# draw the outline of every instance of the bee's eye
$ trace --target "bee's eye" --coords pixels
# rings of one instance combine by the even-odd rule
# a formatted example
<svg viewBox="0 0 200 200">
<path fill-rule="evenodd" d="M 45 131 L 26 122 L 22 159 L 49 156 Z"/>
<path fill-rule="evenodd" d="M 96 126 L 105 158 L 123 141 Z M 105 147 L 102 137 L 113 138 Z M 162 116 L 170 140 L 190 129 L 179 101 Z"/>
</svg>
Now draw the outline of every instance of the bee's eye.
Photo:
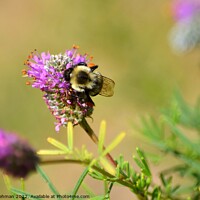
<svg viewBox="0 0 200 200">
<path fill-rule="evenodd" d="M 73 68 L 68 68 L 70 69 L 66 69 L 64 72 L 64 78 L 66 81 L 70 81 L 70 75 L 73 70 Z"/>
</svg>

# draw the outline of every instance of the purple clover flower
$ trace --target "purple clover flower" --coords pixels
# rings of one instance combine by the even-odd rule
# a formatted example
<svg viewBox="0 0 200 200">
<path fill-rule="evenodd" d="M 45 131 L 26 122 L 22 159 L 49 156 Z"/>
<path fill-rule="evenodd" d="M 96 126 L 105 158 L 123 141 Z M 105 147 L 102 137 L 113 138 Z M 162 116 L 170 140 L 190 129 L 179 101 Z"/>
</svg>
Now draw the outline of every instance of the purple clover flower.
<svg viewBox="0 0 200 200">
<path fill-rule="evenodd" d="M 40 89 L 44 93 L 43 98 L 52 114 L 55 116 L 56 120 L 55 127 L 56 131 L 59 131 L 60 126 L 66 126 L 68 121 L 70 121 L 75 125 L 82 121 L 83 117 L 91 116 L 93 109 L 94 104 L 89 101 L 87 95 L 83 93 L 78 92 L 72 88 L 70 82 L 66 81 L 64 77 L 64 71 L 67 69 L 72 68 L 79 63 L 83 62 L 88 63 L 91 58 L 88 58 L 87 54 L 81 55 L 77 53 L 77 48 L 75 45 L 71 50 L 67 50 L 64 54 L 53 55 L 48 52 L 46 53 L 44 52 L 38 55 L 37 51 L 33 52 L 25 63 L 28 67 L 28 71 L 24 70 L 23 74 L 33 79 L 33 81 L 26 84 L 32 84 L 32 87 Z"/>
<path fill-rule="evenodd" d="M 9 133 L 4 132 L 6 131 L 0 130 L 0 168 L 2 168 L 4 172 L 15 177 L 24 178 L 32 171 L 36 171 L 36 165 L 38 164 L 39 160 L 38 156 L 37 156 L 35 151 L 24 141 L 20 139 L 17 135 Z"/>
<path fill-rule="evenodd" d="M 178 21 L 190 19 L 193 17 L 198 13 L 200 13 L 200 0 L 175 0 L 172 6 L 172 9 L 175 19 Z"/>
<path fill-rule="evenodd" d="M 170 33 L 169 38 L 171 46 L 174 51 L 179 54 L 186 53 L 190 51 L 195 47 L 197 47 L 200 43 L 200 0 L 175 0 L 173 1 L 172 2 L 172 11 L 176 22 Z"/>
</svg>

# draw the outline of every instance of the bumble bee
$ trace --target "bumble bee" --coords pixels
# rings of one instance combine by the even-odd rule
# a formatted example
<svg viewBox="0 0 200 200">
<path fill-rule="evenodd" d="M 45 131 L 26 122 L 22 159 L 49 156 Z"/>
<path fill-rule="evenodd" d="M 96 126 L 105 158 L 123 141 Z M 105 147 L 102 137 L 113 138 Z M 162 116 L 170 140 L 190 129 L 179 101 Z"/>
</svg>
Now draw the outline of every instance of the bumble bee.
<svg viewBox="0 0 200 200">
<path fill-rule="evenodd" d="M 95 72 L 93 71 L 99 67 L 96 65 L 90 67 L 89 68 L 85 62 L 80 62 L 72 68 L 66 69 L 64 72 L 64 78 L 65 80 L 70 82 L 71 83 L 71 87 L 78 92 L 82 93 L 83 92 L 91 96 L 95 96 L 99 94 L 108 97 L 113 96 L 114 92 L 114 85 L 115 85 L 114 81 L 104 76 L 102 76 L 99 72 Z"/>
</svg>

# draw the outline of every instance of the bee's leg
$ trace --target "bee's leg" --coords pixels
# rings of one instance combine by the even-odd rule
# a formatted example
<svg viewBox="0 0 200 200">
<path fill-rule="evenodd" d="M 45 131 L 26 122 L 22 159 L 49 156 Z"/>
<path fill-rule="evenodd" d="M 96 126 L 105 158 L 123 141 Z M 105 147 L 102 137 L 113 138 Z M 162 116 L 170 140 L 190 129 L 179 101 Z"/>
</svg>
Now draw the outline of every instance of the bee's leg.
<svg viewBox="0 0 200 200">
<path fill-rule="evenodd" d="M 90 104 L 91 106 L 95 106 L 95 104 L 91 98 L 88 91 L 87 90 L 83 92 L 77 92 L 78 95 L 80 99 L 83 99 L 86 104 Z"/>
<path fill-rule="evenodd" d="M 88 102 L 90 102 L 94 107 L 95 105 L 95 104 L 91 98 L 89 94 L 87 94 Z"/>
</svg>

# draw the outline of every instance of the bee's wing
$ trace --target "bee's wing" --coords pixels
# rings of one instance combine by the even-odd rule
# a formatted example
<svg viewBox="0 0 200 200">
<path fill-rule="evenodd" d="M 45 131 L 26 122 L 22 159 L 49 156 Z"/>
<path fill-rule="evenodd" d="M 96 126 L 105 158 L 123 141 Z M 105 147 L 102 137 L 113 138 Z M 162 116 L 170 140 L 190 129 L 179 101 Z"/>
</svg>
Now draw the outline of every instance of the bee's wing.
<svg viewBox="0 0 200 200">
<path fill-rule="evenodd" d="M 112 80 L 106 77 L 102 76 L 103 80 L 103 84 L 101 90 L 99 94 L 106 97 L 110 97 L 113 96 L 114 92 L 114 88 L 115 82 Z"/>
</svg>

